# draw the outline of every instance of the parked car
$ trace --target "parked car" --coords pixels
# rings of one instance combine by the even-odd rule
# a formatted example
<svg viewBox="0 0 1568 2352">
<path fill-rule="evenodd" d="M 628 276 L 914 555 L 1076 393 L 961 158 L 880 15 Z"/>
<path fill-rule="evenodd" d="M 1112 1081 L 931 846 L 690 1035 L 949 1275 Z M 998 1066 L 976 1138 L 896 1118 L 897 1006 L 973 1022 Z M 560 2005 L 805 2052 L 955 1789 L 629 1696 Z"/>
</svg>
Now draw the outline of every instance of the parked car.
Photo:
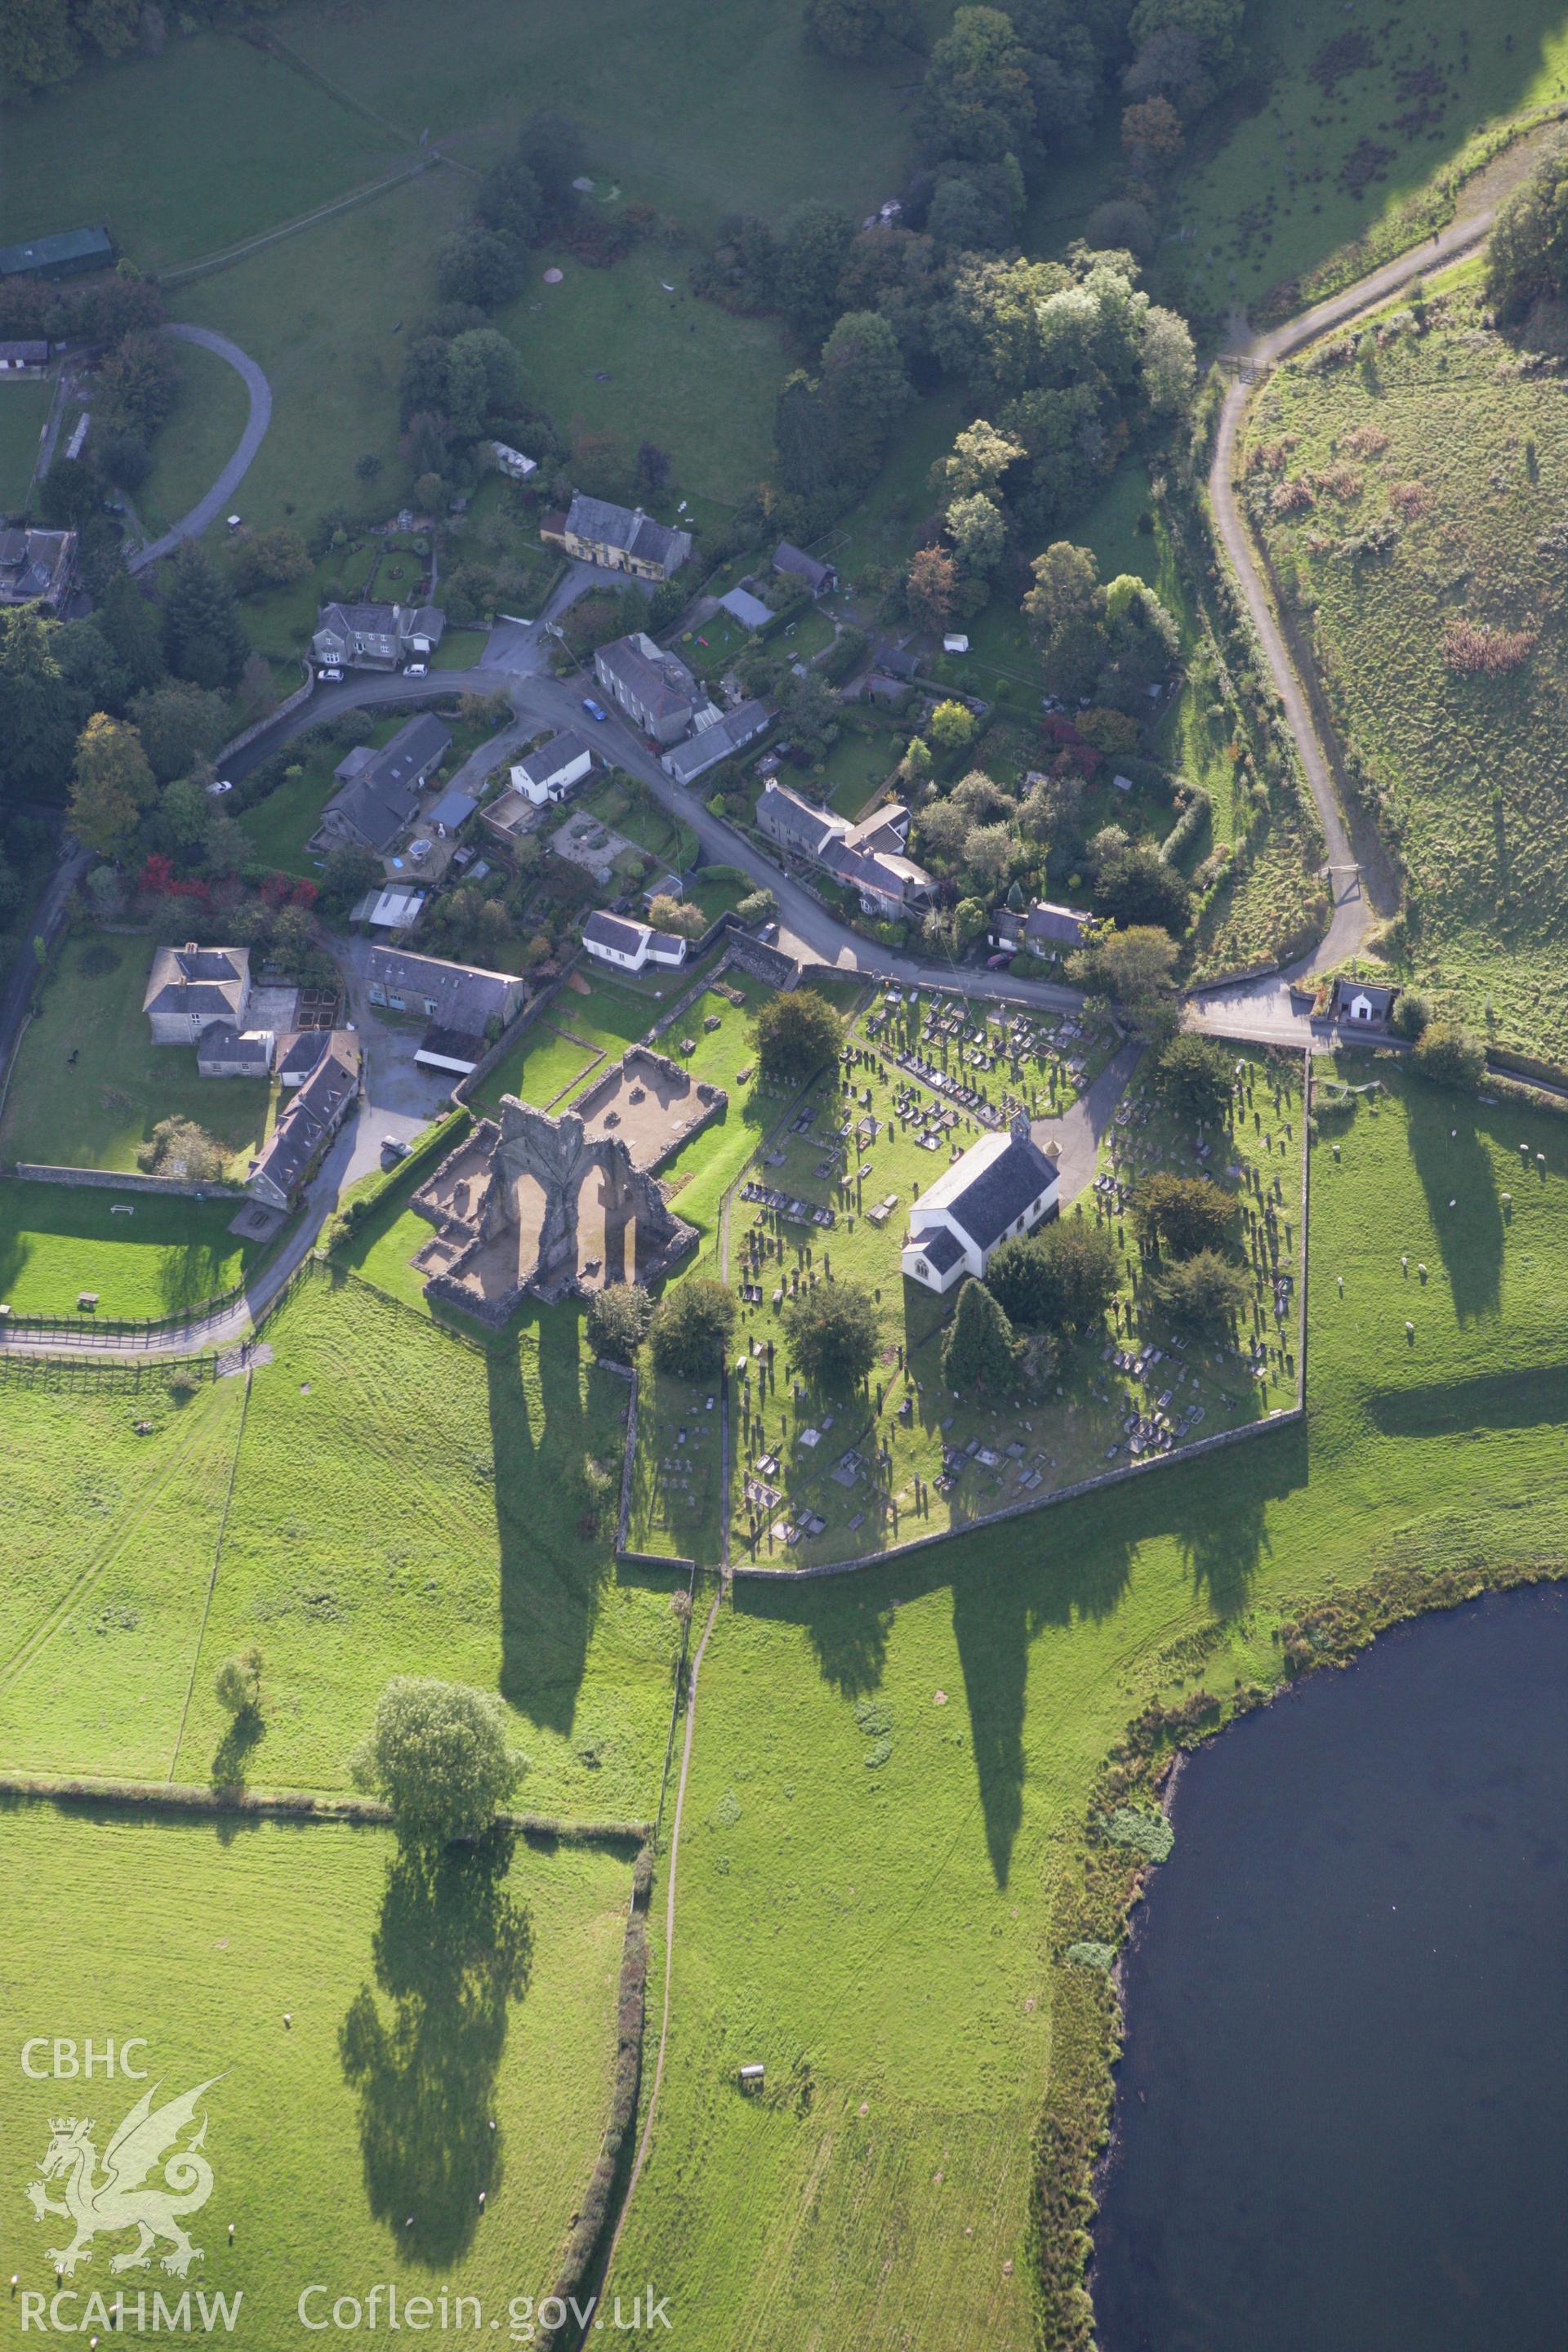
<svg viewBox="0 0 1568 2352">
<path fill-rule="evenodd" d="M 1013 961 L 1013 951 L 1008 950 L 993 955 L 987 959 L 987 968 L 994 971 L 1007 967 Z"/>
<path fill-rule="evenodd" d="M 424 662 L 407 664 L 405 674 L 408 677 L 423 677 L 427 675 L 428 665 Z"/>
<path fill-rule="evenodd" d="M 210 795 L 216 796 L 229 793 L 234 788 L 231 780 L 216 780 L 205 788 Z"/>
<path fill-rule="evenodd" d="M 405 1142 L 389 1134 L 381 1139 L 381 1150 L 384 1156 L 399 1162 L 408 1156 L 410 1146 Z"/>
<path fill-rule="evenodd" d="M 344 673 L 340 667 L 333 666 L 321 668 L 318 675 L 320 683 L 336 683 L 342 682 Z"/>
<path fill-rule="evenodd" d="M 595 720 L 600 723 L 607 723 L 608 714 L 603 706 L 591 697 L 583 697 L 582 706 Z"/>
</svg>

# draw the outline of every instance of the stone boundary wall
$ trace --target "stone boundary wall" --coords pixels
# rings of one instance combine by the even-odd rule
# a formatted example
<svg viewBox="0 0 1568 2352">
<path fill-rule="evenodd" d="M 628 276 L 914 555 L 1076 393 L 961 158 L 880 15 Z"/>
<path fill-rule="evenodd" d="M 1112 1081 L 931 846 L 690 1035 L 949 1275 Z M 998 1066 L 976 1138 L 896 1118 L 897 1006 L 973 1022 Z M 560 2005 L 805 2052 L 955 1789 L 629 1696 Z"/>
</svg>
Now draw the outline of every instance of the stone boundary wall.
<svg viewBox="0 0 1568 2352">
<path fill-rule="evenodd" d="M 8 1171 L 19 1180 L 51 1183 L 68 1188 L 90 1188 L 127 1191 L 154 1197 L 207 1199 L 242 1205 L 247 1197 L 242 1188 L 228 1186 L 216 1179 L 203 1181 L 172 1179 L 139 1172 L 121 1172 L 45 1164 L 18 1162 Z"/>
<path fill-rule="evenodd" d="M 306 673 L 304 683 L 266 714 L 225 744 L 214 757 L 214 765 L 221 772 L 224 764 L 232 755 L 247 747 L 268 730 L 290 715 L 307 700 L 314 690 L 315 679 L 309 662 L 300 657 Z"/>
<path fill-rule="evenodd" d="M 555 980 L 527 1001 L 469 1073 L 461 1077 L 450 1091 L 454 1101 L 468 1106 L 472 1090 L 479 1086 L 495 1069 L 528 1026 L 542 1015 L 563 990 L 570 971 L 575 969 L 579 959 L 574 956 Z"/>
<path fill-rule="evenodd" d="M 732 1565 L 731 1576 L 776 1583 L 847 1573 L 869 1569 L 1066 1502 L 1249 1440 L 1282 1426 L 1305 1421 L 1304 1406 L 1298 1404 L 1279 1410 L 1246 1426 L 1197 1440 L 1168 1454 L 1155 1455 L 1071 1484 L 1047 1496 L 1006 1507 L 953 1527 L 869 1553 L 834 1562 L 793 1568 Z"/>
</svg>

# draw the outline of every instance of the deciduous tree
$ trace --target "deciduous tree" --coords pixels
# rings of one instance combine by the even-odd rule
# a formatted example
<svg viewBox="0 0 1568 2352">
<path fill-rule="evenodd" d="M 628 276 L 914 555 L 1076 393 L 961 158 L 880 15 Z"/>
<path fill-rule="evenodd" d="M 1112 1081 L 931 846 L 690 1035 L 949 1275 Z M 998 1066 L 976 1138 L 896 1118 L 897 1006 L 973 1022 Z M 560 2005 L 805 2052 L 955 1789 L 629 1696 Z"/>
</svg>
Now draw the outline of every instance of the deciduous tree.
<svg viewBox="0 0 1568 2352">
<path fill-rule="evenodd" d="M 483 1835 L 511 1795 L 527 1762 L 510 1744 L 508 1718 L 497 1694 L 429 1678 L 397 1676 L 384 1689 L 368 1738 L 352 1762 L 355 1784 L 378 1795 L 388 1804 L 399 1840 L 413 1847 L 429 1849 Z"/>
</svg>

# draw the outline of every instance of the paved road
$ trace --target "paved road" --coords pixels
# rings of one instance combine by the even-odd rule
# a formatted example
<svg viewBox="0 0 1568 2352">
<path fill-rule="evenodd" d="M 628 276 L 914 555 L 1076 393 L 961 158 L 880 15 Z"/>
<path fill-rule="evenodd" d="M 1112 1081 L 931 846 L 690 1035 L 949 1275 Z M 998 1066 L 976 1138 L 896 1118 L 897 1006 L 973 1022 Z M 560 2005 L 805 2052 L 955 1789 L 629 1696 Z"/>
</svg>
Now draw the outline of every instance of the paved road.
<svg viewBox="0 0 1568 2352">
<path fill-rule="evenodd" d="M 1221 408 L 1208 488 L 1217 535 L 1232 563 L 1300 751 L 1327 845 L 1331 918 L 1326 935 L 1293 971 L 1324 971 L 1358 951 L 1373 921 L 1331 765 L 1259 568 L 1251 533 L 1237 494 L 1237 448 L 1252 387 L 1240 374 L 1228 387 Z M 1496 204 L 1484 201 L 1457 216 L 1446 229 L 1291 320 L 1241 345 L 1237 355 L 1249 369 L 1271 366 L 1331 330 L 1374 308 L 1415 279 L 1473 250 L 1490 233 Z M 1227 1000 L 1229 1006 L 1285 995 L 1289 975 L 1247 985 Z M 1217 1026 L 1226 1006 L 1217 1000 L 1205 1005 L 1200 1025 Z"/>
<path fill-rule="evenodd" d="M 174 338 L 207 350 L 228 362 L 242 376 L 249 395 L 249 414 L 238 445 L 213 487 L 193 509 L 167 532 L 128 559 L 128 570 L 138 573 L 186 541 L 199 538 L 218 516 L 226 512 L 269 427 L 272 404 L 271 384 L 259 366 L 233 341 L 211 331 L 185 323 L 167 326 L 163 331 Z"/>
</svg>

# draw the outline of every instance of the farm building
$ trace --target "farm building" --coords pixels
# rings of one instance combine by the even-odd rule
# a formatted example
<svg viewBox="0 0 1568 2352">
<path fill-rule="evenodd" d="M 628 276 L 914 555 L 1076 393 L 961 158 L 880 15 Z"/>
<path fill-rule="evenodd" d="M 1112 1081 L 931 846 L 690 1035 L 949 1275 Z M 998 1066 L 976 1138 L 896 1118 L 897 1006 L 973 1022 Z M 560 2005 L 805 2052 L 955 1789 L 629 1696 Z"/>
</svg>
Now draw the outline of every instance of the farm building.
<svg viewBox="0 0 1568 2352">
<path fill-rule="evenodd" d="M 329 1044 L 310 1072 L 282 1103 L 276 1125 L 258 1155 L 251 1160 L 246 1190 L 268 1206 L 287 1211 L 355 1099 L 360 1086 L 360 1049 L 353 1034 L 341 1030 L 330 1032 Z"/>
<path fill-rule="evenodd" d="M 370 951 L 367 971 L 369 1002 L 395 1013 L 424 1014 L 429 1025 L 413 1058 L 426 1067 L 464 1073 L 471 1072 L 487 1049 L 491 1035 L 512 1018 L 527 998 L 527 984 L 521 977 L 379 946 Z"/>
<path fill-rule="evenodd" d="M 204 1030 L 197 1044 L 197 1075 L 205 1077 L 241 1076 L 266 1076 L 270 1071 L 276 1040 L 271 1031 L 243 1031 L 228 1021 L 219 1021 Z"/>
<path fill-rule="evenodd" d="M 41 373 L 47 366 L 50 346 L 47 341 L 0 341 L 0 375 L 12 375 Z"/>
<path fill-rule="evenodd" d="M 618 970 L 639 972 L 649 962 L 678 969 L 685 961 L 688 946 L 686 939 L 660 931 L 638 921 L 595 909 L 588 918 L 584 929 L 584 945 L 592 957 Z"/>
<path fill-rule="evenodd" d="M 116 249 L 106 227 L 99 226 L 37 237 L 24 244 L 0 247 L 0 278 L 16 276 L 43 280 L 60 280 L 112 266 Z"/>
<path fill-rule="evenodd" d="M 901 1258 L 903 1274 L 934 1292 L 946 1293 L 966 1276 L 982 1277 L 993 1254 L 1005 1239 L 1029 1232 L 1056 1209 L 1058 1174 L 1054 1161 L 1034 1142 L 1027 1116 L 1020 1112 L 1007 1133 L 984 1135 L 939 1177 L 911 1208 Z"/>
</svg>

